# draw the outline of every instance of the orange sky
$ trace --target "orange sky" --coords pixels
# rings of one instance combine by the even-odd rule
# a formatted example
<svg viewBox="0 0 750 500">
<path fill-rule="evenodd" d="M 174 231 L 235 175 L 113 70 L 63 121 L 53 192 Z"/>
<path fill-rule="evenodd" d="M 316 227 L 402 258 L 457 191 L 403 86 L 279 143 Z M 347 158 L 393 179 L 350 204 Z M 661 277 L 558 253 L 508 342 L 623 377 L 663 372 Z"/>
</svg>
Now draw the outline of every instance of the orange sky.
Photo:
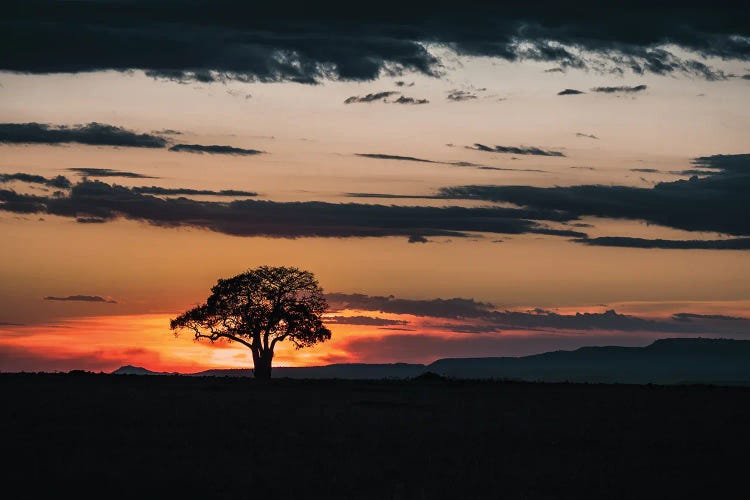
<svg viewBox="0 0 750 500">
<path fill-rule="evenodd" d="M 467 57 L 440 79 L 423 75 L 385 76 L 369 82 L 328 82 L 323 85 L 236 82 L 186 85 L 150 79 L 140 71 L 50 75 L 0 74 L 0 123 L 107 123 L 145 133 L 169 128 L 181 131 L 169 140 L 259 149 L 266 153 L 254 156 L 177 153 L 162 149 L 64 144 L 0 144 L 0 174 L 24 173 L 82 181 L 70 168 L 107 168 L 142 174 L 153 178 L 99 178 L 104 182 L 127 186 L 256 190 L 261 200 L 425 206 L 493 206 L 476 200 L 350 198 L 349 193 L 433 195 L 440 187 L 466 185 L 568 186 L 586 184 L 649 187 L 687 177 L 672 172 L 691 167 L 690 159 L 701 155 L 746 153 L 750 131 L 749 82 L 735 77 L 722 81 L 648 74 L 617 76 L 579 70 L 546 73 L 546 63 L 518 64 Z M 494 304 L 498 310 L 543 308 L 566 314 L 609 309 L 645 317 L 665 317 L 680 312 L 750 316 L 750 257 L 747 251 L 639 249 L 585 246 L 555 235 L 471 233 L 467 238 L 431 237 L 429 244 L 409 243 L 406 236 L 359 238 L 296 238 L 238 237 L 193 227 L 169 228 L 121 218 L 101 224 L 78 224 L 73 217 L 0 211 L 0 371 L 87 368 L 107 371 L 127 363 L 158 370 L 194 371 L 211 367 L 249 367 L 250 354 L 238 347 L 210 347 L 170 335 L 168 318 L 204 300 L 214 281 L 260 265 L 290 265 L 313 271 L 326 291 L 423 299 L 463 297 Z M 432 328 L 428 320 L 409 317 L 414 332 L 335 324 L 333 341 L 306 351 L 279 350 L 276 363 L 291 366 L 339 362 L 428 362 L 444 356 L 518 355 L 595 343 L 644 344 L 664 332 L 549 332 L 506 330 L 501 333 L 466 334 Z M 588 235 L 701 240 L 727 238 L 727 234 L 683 230 L 632 220 L 584 217 L 577 221 Z M 431 100 L 429 105 L 343 104 L 347 97 L 392 88 L 403 79 L 412 84 L 408 93 Z M 564 152 L 564 157 L 488 153 L 466 148 L 475 143 L 533 146 Z M 562 87 L 587 89 L 601 84 L 648 85 L 648 90 L 639 94 L 557 96 Z M 440 162 L 468 162 L 504 170 L 360 157 L 358 153 L 400 155 Z M 50 189 L 9 180 L 0 188 L 52 197 Z M 445 96 L 457 88 L 477 93 L 477 99 L 452 103 Z M 77 295 L 98 296 L 113 303 L 43 300 Z M 744 69 L 735 62 L 712 61 L 738 74 Z"/>
</svg>

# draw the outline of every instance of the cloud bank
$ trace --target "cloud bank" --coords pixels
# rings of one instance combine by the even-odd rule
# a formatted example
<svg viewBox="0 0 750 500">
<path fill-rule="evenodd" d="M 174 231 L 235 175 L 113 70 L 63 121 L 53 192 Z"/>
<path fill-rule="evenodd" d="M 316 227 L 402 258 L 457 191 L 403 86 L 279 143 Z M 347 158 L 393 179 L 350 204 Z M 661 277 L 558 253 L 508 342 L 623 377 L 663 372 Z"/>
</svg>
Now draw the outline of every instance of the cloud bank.
<svg viewBox="0 0 750 500">
<path fill-rule="evenodd" d="M 583 0 L 574 8 L 553 0 L 494 2 L 471 0 L 459 3 L 442 0 L 403 2 L 384 0 L 372 9 L 354 9 L 344 0 L 326 0 L 312 4 L 302 0 L 248 4 L 239 0 L 197 0 L 176 4 L 170 0 L 111 0 L 104 2 L 59 2 L 52 0 L 13 0 L 5 4 L 0 26 L 0 69 L 25 73 L 71 73 L 106 70 L 143 70 L 150 76 L 179 82 L 256 81 L 287 81 L 314 83 L 324 79 L 367 81 L 384 74 L 393 76 L 409 71 L 438 76 L 446 64 L 428 50 L 430 46 L 447 47 L 462 56 L 483 56 L 508 61 L 535 61 L 553 64 L 560 69 L 579 68 L 618 73 L 688 74 L 714 80 L 728 76 L 704 63 L 704 56 L 744 61 L 750 59 L 750 29 L 745 5 L 735 2 L 670 2 L 657 4 L 644 0 L 632 0 L 626 10 L 615 4 Z"/>
<path fill-rule="evenodd" d="M 85 125 L 54 125 L 31 122 L 33 123 L 0 123 L 0 143 L 11 144 L 53 144 L 76 143 L 89 145 L 152 148 L 161 148 L 166 146 L 167 142 L 164 138 L 149 134 L 140 134 L 124 128 L 110 125 L 93 122 Z"/>
<path fill-rule="evenodd" d="M 694 175 L 690 179 L 659 183 L 650 188 L 620 186 L 586 185 L 558 187 L 504 186 L 464 186 L 444 188 L 438 193 L 446 197 L 476 199 L 512 203 L 524 207 L 560 211 L 574 217 L 591 216 L 622 219 L 633 219 L 689 231 L 708 231 L 737 236 L 750 236 L 750 154 L 716 155 L 696 158 L 692 163 L 708 172 L 704 178 Z M 712 242 L 695 241 L 671 243 L 665 240 L 644 240 L 636 238 L 611 237 L 592 239 L 578 242 L 595 245 L 671 248 L 713 248 L 717 249 L 746 248 L 746 240 L 719 240 Z"/>
<path fill-rule="evenodd" d="M 137 188 L 112 185 L 99 181 L 83 180 L 66 192 L 53 197 L 17 193 L 11 190 L 0 190 L 0 210 L 18 213 L 40 213 L 75 218 L 93 218 L 110 221 L 120 217 L 143 221 L 156 226 L 200 228 L 237 236 L 320 237 L 435 236 L 463 237 L 472 232 L 510 234 L 536 233 L 580 238 L 586 235 L 578 231 L 549 229 L 538 221 L 566 222 L 567 218 L 554 211 L 507 208 L 485 208 L 392 206 L 346 203 L 302 202 L 279 202 L 255 200 L 235 200 L 230 202 L 200 201 L 184 198 L 162 198 L 139 192 Z"/>
</svg>

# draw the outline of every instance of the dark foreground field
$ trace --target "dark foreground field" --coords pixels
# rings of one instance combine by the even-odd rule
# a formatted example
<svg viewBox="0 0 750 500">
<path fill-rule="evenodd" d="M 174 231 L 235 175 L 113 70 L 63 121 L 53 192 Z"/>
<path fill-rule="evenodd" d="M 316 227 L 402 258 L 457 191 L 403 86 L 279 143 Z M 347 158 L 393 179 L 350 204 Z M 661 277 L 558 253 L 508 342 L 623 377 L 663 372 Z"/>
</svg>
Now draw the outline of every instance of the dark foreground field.
<svg viewBox="0 0 750 500">
<path fill-rule="evenodd" d="M 747 492 L 750 433 L 750 390 L 741 388 L 421 381 L 335 381 L 277 380 L 262 385 L 247 379 L 149 376 L 0 374 L 3 467 L 0 472 L 4 492 L 20 487 L 21 497 L 42 496 L 55 499 L 61 495 L 142 498 L 402 498 L 631 498 L 728 497 L 733 486 L 743 487 L 730 497 L 743 498 Z"/>
</svg>

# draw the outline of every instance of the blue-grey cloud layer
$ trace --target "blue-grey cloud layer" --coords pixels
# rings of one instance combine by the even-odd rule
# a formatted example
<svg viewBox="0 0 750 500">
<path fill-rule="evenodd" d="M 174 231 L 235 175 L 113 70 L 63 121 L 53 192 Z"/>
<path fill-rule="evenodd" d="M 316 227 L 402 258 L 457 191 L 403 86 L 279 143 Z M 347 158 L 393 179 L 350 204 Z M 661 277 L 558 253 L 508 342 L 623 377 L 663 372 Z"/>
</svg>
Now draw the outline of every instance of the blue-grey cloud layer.
<svg viewBox="0 0 750 500">
<path fill-rule="evenodd" d="M 76 184 L 66 193 L 54 196 L 41 196 L 0 189 L 0 210 L 18 213 L 43 213 L 67 217 L 93 219 L 100 221 L 123 217 L 168 227 L 187 226 L 207 229 L 227 234 L 249 236 L 299 237 L 308 236 L 337 237 L 393 236 L 466 236 L 468 232 L 483 232 L 513 234 L 533 233 L 571 237 L 586 237 L 580 231 L 550 229 L 536 221 L 564 222 L 569 218 L 554 211 L 545 211 L 508 208 L 421 207 L 315 202 L 281 202 L 250 200 L 238 200 L 229 202 L 201 201 L 184 198 L 162 198 L 143 193 L 141 188 L 130 188 L 97 181 L 85 180 Z M 170 194 L 161 190 L 160 194 Z M 153 188 L 145 190 L 155 192 Z"/>
<path fill-rule="evenodd" d="M 694 175 L 690 179 L 658 183 L 652 188 L 594 185 L 559 187 L 503 186 L 462 186 L 441 189 L 440 194 L 447 197 L 477 199 L 511 203 L 531 208 L 557 210 L 573 216 L 594 216 L 612 218 L 636 219 L 688 231 L 709 231 L 738 236 L 750 236 L 750 154 L 703 156 L 694 160 L 695 165 L 705 170 L 705 177 Z M 711 248 L 715 249 L 746 248 L 748 242 L 740 240 L 704 242 L 698 241 L 671 243 L 667 240 L 647 240 L 635 238 L 613 237 L 592 239 L 585 242 L 594 245 L 624 246 L 662 248 Z"/>
<path fill-rule="evenodd" d="M 237 0 L 195 0 L 187 3 L 170 0 L 124 0 L 61 2 L 52 0 L 11 0 L 4 4 L 0 25 L 0 69 L 32 73 L 43 73 L 141 69 L 153 76 L 182 82 L 192 80 L 205 82 L 229 79 L 272 81 L 284 80 L 310 83 L 321 79 L 370 80 L 385 71 L 392 74 L 404 69 L 435 75 L 442 69 L 441 61 L 424 49 L 426 43 L 450 47 L 460 54 L 486 56 L 512 61 L 527 60 L 550 62 L 561 68 L 598 67 L 596 57 L 612 71 L 652 72 L 659 74 L 682 72 L 714 79 L 727 76 L 707 66 L 700 56 L 715 56 L 746 61 L 750 58 L 750 24 L 747 7 L 740 2 L 652 1 L 632 0 L 625 8 L 609 2 L 583 0 L 574 6 L 552 0 L 493 2 L 470 0 L 458 3 L 444 0 L 406 2 L 385 0 L 370 8 L 355 8 L 343 0 L 268 2 L 249 2 Z M 698 53 L 686 58 L 666 49 L 672 45 Z"/>
</svg>

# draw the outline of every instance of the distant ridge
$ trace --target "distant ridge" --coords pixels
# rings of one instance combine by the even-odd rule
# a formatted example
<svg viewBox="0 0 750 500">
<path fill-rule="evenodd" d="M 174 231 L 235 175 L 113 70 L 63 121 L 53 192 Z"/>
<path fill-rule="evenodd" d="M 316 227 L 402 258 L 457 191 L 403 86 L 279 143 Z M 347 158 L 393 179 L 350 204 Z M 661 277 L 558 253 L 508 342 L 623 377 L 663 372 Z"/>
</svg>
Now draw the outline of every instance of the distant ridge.
<svg viewBox="0 0 750 500">
<path fill-rule="evenodd" d="M 274 377 L 306 379 L 411 379 L 427 373 L 448 378 L 469 379 L 500 379 L 524 381 L 605 383 L 750 385 L 750 340 L 694 338 L 673 338 L 658 340 L 645 347 L 600 346 L 584 347 L 571 351 L 556 351 L 521 357 L 457 358 L 440 359 L 428 365 L 403 363 L 383 364 L 335 364 L 312 367 L 278 367 L 273 370 Z M 214 369 L 186 375 L 193 376 L 252 377 L 252 369 Z M 128 365 L 115 370 L 112 374 L 157 375 L 170 375 L 165 372 L 156 372 Z"/>
<path fill-rule="evenodd" d="M 129 365 L 125 365 L 111 372 L 111 374 L 118 375 L 175 375 L 179 373 L 165 372 L 157 372 L 146 369 L 146 368 Z"/>
<path fill-rule="evenodd" d="M 557 351 L 523 357 L 466 358 L 442 359 L 428 365 L 427 369 L 444 376 L 458 378 L 495 378 L 550 382 L 577 382 L 683 384 L 690 383 L 703 383 L 725 385 L 750 385 L 750 340 L 691 338 L 659 339 L 646 347 L 619 347 L 615 346 L 583 347 L 573 351 Z"/>
</svg>

